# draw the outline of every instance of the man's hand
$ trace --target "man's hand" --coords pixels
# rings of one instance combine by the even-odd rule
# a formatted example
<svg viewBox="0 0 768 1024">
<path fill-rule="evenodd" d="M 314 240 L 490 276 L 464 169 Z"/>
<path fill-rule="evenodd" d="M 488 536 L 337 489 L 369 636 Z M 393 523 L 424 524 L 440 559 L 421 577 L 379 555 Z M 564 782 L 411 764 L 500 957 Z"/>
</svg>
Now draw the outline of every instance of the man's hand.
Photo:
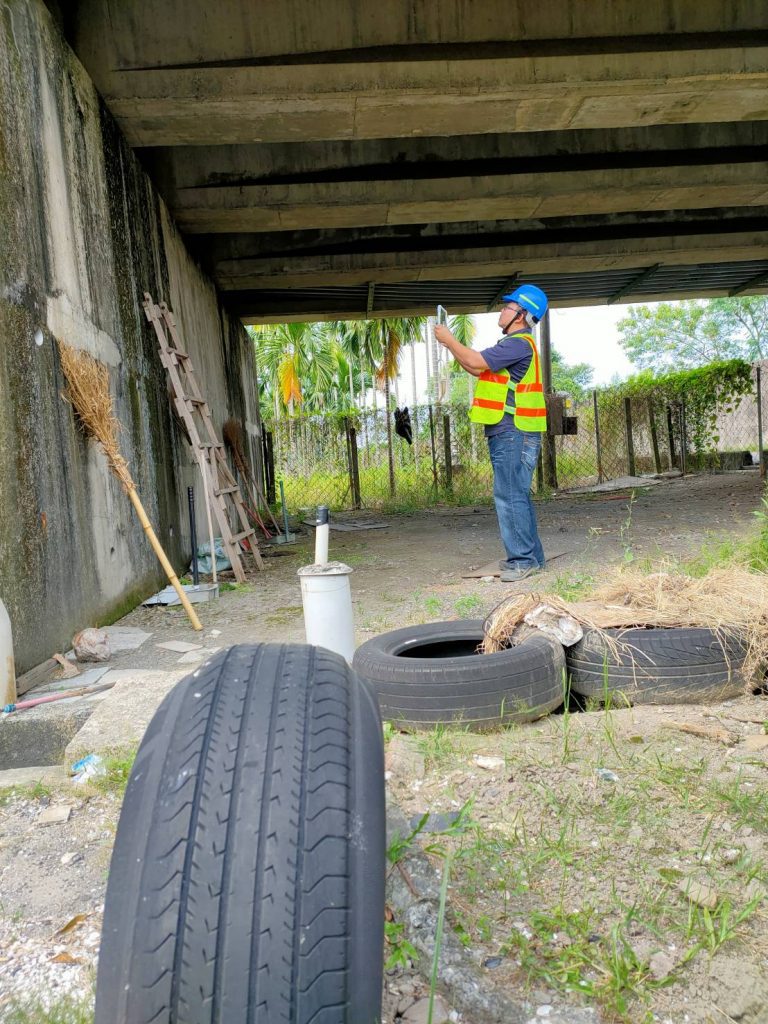
<svg viewBox="0 0 768 1024">
<path fill-rule="evenodd" d="M 446 325 L 437 324 L 434 329 L 435 337 L 439 344 L 449 348 L 451 342 L 456 342 L 456 340 L 452 333 Z"/>
</svg>

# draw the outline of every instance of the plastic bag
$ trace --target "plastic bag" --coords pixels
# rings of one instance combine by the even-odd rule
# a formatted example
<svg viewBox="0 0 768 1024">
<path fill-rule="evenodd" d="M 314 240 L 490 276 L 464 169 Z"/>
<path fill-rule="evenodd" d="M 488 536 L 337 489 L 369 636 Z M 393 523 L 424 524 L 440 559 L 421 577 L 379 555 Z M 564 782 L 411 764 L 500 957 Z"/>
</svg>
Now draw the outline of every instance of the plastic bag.
<svg viewBox="0 0 768 1024">
<path fill-rule="evenodd" d="M 200 573 L 209 574 L 212 572 L 212 561 L 210 555 L 210 543 L 205 543 L 198 546 L 197 552 L 198 558 L 198 568 Z M 222 571 L 231 569 L 231 563 L 224 550 L 222 538 L 219 537 L 214 539 L 214 549 L 216 561 L 216 567 L 217 571 Z M 190 574 L 192 571 L 192 566 L 190 565 Z"/>
<path fill-rule="evenodd" d="M 101 756 L 94 754 L 89 754 L 73 764 L 71 769 L 74 775 L 73 784 L 82 784 L 92 779 L 105 776 L 106 774 L 106 767 Z"/>
</svg>

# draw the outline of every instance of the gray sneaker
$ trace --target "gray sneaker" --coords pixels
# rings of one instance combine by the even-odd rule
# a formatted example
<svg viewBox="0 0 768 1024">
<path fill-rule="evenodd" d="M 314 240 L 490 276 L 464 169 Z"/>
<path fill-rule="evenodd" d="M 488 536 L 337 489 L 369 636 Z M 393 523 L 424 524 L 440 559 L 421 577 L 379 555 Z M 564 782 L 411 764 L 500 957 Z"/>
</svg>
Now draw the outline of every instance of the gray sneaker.
<svg viewBox="0 0 768 1024">
<path fill-rule="evenodd" d="M 527 566 L 520 568 L 507 568 L 502 570 L 500 576 L 501 582 L 519 582 L 542 570 L 536 565 L 534 566 Z"/>
</svg>

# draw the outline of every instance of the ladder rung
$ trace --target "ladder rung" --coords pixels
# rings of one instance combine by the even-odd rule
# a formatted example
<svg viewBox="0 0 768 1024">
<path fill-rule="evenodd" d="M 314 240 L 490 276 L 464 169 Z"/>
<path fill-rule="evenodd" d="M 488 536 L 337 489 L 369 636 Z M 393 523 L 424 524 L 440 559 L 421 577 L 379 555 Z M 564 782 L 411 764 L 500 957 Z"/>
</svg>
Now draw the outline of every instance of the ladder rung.
<svg viewBox="0 0 768 1024">
<path fill-rule="evenodd" d="M 169 352 L 179 360 L 188 360 L 190 357 L 188 353 L 179 350 L 171 347 L 169 347 Z"/>
<path fill-rule="evenodd" d="M 253 535 L 254 531 L 251 529 L 249 529 L 233 536 L 231 539 L 232 543 L 238 543 L 244 539 Z"/>
<path fill-rule="evenodd" d="M 187 402 L 194 405 L 201 406 L 206 405 L 205 400 L 201 399 L 194 398 L 186 395 L 182 395 L 183 399 Z"/>
<path fill-rule="evenodd" d="M 235 486 L 217 489 L 214 492 L 215 496 L 236 492 L 239 488 L 236 484 Z"/>
<path fill-rule="evenodd" d="M 201 442 L 199 447 L 204 448 L 214 448 L 223 449 L 224 447 L 223 443 L 218 442 L 216 443 L 205 442 Z"/>
</svg>

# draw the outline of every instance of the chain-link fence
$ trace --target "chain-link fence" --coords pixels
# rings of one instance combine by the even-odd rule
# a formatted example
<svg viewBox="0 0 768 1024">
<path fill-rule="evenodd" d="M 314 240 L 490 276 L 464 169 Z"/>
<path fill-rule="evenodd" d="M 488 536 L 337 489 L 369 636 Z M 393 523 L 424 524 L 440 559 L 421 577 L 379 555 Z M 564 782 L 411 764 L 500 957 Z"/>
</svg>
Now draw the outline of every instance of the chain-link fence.
<svg viewBox="0 0 768 1024">
<path fill-rule="evenodd" d="M 429 507 L 438 503 L 475 504 L 491 503 L 493 475 L 482 427 L 469 422 L 466 405 L 433 404 L 410 409 L 411 443 L 395 432 L 394 416 L 382 410 L 368 410 L 345 417 L 340 415 L 295 417 L 264 426 L 265 489 L 271 503 L 280 502 L 279 483 L 283 483 L 286 507 L 293 515 L 325 503 L 333 510 L 372 509 L 396 511 Z M 737 469 L 762 463 L 762 403 L 756 399 L 761 385 L 761 367 L 754 371 L 754 390 L 736 403 L 701 417 L 680 400 L 669 404 L 659 394 L 628 398 L 609 390 L 596 391 L 565 409 L 564 433 L 545 436 L 535 489 L 573 489 L 623 477 L 677 471 Z"/>
</svg>

